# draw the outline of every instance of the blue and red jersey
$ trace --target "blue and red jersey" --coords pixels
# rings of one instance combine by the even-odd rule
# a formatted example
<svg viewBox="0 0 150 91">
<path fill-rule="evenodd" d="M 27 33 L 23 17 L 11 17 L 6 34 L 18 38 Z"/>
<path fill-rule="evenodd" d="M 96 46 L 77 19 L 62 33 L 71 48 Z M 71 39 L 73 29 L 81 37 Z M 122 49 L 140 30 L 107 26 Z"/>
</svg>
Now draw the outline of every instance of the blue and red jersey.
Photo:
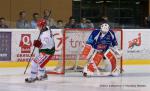
<svg viewBox="0 0 150 91">
<path fill-rule="evenodd" d="M 104 35 L 103 35 L 101 30 L 99 29 L 97 29 L 93 31 L 89 37 L 86 43 L 91 45 L 94 49 L 101 50 L 99 51 L 105 52 L 110 48 L 108 47 L 113 47 L 118 45 L 115 34 L 112 30 L 110 30 Z"/>
</svg>

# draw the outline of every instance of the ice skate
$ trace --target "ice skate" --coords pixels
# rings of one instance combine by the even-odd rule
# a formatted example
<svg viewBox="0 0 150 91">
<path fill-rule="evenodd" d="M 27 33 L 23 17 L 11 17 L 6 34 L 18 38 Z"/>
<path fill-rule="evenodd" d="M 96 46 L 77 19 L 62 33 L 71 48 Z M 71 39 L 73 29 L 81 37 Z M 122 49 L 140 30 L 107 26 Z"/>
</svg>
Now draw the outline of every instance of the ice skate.
<svg viewBox="0 0 150 91">
<path fill-rule="evenodd" d="M 46 74 L 45 74 L 42 76 L 37 77 L 37 80 L 41 81 L 42 80 L 47 80 L 48 79 L 48 75 Z"/>
<path fill-rule="evenodd" d="M 30 83 L 32 83 L 36 81 L 38 79 L 36 78 L 27 78 L 26 77 L 25 82 Z"/>
<path fill-rule="evenodd" d="M 87 68 L 87 66 L 85 66 L 83 70 L 83 72 L 82 72 L 84 77 L 91 76 L 95 73 L 89 71 Z"/>
<path fill-rule="evenodd" d="M 120 76 L 120 70 L 116 68 L 113 72 L 112 70 L 111 76 L 118 77 L 116 76 Z"/>
</svg>

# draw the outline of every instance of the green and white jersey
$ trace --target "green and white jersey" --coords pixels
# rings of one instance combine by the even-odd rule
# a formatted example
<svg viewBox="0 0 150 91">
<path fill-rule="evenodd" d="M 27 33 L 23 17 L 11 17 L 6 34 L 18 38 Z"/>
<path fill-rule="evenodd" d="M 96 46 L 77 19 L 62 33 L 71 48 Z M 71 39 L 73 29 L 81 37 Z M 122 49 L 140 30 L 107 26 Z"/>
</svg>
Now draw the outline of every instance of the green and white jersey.
<svg viewBox="0 0 150 91">
<path fill-rule="evenodd" d="M 51 49 L 55 47 L 54 39 L 52 34 L 51 30 L 48 29 L 48 30 L 42 32 L 40 36 L 40 39 L 42 43 L 42 47 L 39 49 Z"/>
</svg>

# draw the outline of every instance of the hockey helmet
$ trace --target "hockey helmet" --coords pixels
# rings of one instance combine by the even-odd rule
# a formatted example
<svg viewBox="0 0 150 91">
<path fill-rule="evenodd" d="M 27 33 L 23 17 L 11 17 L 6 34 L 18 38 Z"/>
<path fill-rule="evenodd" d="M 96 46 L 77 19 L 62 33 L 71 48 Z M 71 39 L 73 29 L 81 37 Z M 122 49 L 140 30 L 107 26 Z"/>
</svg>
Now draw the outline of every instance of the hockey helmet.
<svg viewBox="0 0 150 91">
<path fill-rule="evenodd" d="M 45 19 L 39 19 L 37 22 L 37 26 L 40 28 L 42 28 L 46 26 L 46 24 L 47 24 Z"/>
<path fill-rule="evenodd" d="M 102 23 L 100 27 L 103 33 L 107 33 L 108 32 L 110 28 L 109 24 L 105 23 L 103 23 L 103 25 Z"/>
</svg>

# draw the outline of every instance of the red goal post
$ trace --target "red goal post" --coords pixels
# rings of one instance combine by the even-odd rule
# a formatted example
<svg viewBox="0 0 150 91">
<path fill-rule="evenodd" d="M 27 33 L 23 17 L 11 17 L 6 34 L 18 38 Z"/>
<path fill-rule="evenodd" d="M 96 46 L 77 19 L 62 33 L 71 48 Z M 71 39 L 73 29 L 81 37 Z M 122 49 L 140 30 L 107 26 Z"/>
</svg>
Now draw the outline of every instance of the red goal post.
<svg viewBox="0 0 150 91">
<path fill-rule="evenodd" d="M 85 43 L 87 40 L 91 32 L 95 30 L 93 29 L 64 29 L 63 32 L 62 36 L 63 36 L 62 50 L 61 55 L 58 56 L 61 57 L 57 60 L 56 60 L 57 62 L 54 68 L 53 66 L 53 69 L 55 69 L 47 72 L 50 74 L 64 74 L 68 72 L 80 72 L 82 71 L 84 66 L 87 62 L 87 60 L 86 60 L 81 57 L 81 52 L 83 48 Z M 116 38 L 118 42 L 118 46 L 121 50 L 123 47 L 123 33 L 121 29 L 113 29 L 114 33 L 115 31 Z M 122 73 L 122 57 L 117 63 L 117 65 L 120 69 L 120 73 Z M 102 66 L 103 68 L 104 64 L 102 63 L 98 66 Z"/>
</svg>

